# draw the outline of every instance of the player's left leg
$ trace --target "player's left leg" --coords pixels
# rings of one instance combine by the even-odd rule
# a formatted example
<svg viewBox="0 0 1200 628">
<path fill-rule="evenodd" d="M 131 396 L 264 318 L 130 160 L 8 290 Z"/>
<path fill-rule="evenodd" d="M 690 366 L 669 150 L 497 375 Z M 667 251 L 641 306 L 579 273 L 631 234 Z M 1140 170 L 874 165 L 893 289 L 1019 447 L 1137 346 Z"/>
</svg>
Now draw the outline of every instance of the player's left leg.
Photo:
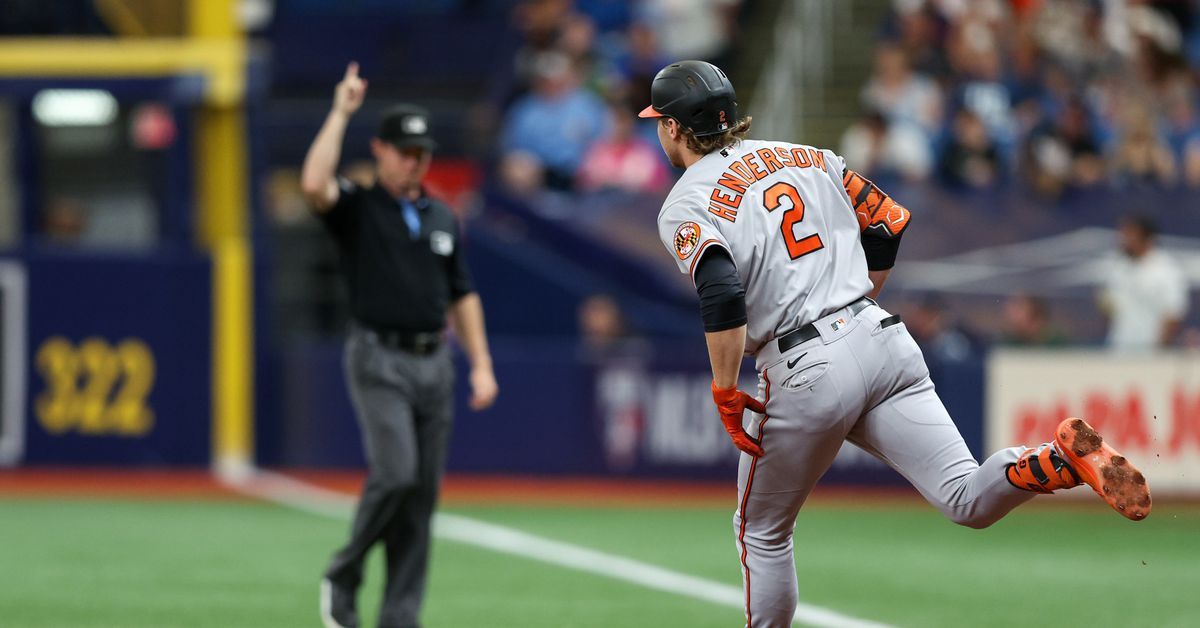
<svg viewBox="0 0 1200 628">
<path fill-rule="evenodd" d="M 1016 462 L 1025 449 L 1017 447 L 1000 450 L 980 464 L 976 462 L 934 390 L 932 382 L 927 376 L 894 394 L 865 414 L 850 433 L 847 439 L 887 463 L 909 480 L 928 501 L 956 523 L 975 528 L 987 527 L 1016 507 L 1032 498 L 1034 493 L 1014 487 L 1006 477 L 1006 467 Z"/>
<path fill-rule="evenodd" d="M 848 439 L 895 468 L 951 520 L 970 527 L 985 528 L 1034 495 L 1087 483 L 1115 509 L 1131 519 L 1143 519 L 1150 510 L 1150 496 L 1143 476 L 1080 419 L 1068 419 L 1059 426 L 1053 443 L 1047 443 L 1036 449 L 1013 447 L 995 452 L 980 465 L 975 461 L 937 395 L 917 345 L 902 325 L 876 331 L 869 340 L 855 347 L 859 355 L 872 356 L 872 363 L 883 364 L 874 388 L 885 392 L 851 430 Z"/>
<path fill-rule="evenodd" d="M 868 377 L 868 398 L 863 406 L 868 409 L 851 427 L 847 439 L 896 469 L 917 488 L 928 501 L 957 523 L 973 527 L 985 527 L 1032 497 L 1031 493 L 1017 489 L 1005 479 L 1004 471 L 1007 465 L 1016 461 L 1023 450 L 1019 448 L 1000 450 L 979 465 L 971 454 L 935 391 L 919 348 L 903 324 L 881 308 L 869 308 L 860 315 L 864 328 L 848 339 L 861 369 Z"/>
</svg>

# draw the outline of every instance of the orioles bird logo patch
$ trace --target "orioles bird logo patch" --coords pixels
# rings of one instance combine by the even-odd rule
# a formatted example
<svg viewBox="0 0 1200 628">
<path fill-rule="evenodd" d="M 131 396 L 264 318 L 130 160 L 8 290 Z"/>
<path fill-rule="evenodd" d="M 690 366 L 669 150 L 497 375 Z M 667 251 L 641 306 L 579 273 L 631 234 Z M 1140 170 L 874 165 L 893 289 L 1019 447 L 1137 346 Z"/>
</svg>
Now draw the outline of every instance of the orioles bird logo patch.
<svg viewBox="0 0 1200 628">
<path fill-rule="evenodd" d="M 678 257 L 682 260 L 690 256 L 695 250 L 700 238 L 700 227 L 694 222 L 689 221 L 680 225 L 674 236 L 674 244 Z"/>
</svg>

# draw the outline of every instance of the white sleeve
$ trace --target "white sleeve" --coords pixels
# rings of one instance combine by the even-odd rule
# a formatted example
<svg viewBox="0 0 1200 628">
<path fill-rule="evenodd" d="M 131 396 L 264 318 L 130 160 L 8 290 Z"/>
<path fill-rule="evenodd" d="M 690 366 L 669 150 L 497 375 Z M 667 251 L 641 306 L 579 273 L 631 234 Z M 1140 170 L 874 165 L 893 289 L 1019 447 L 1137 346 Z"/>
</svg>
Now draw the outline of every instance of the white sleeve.
<svg viewBox="0 0 1200 628">
<path fill-rule="evenodd" d="M 1164 314 L 1173 319 L 1181 319 L 1186 312 L 1188 299 L 1188 282 L 1178 265 L 1172 259 L 1169 264 L 1164 264 L 1163 281 L 1163 298 Z"/>
<path fill-rule="evenodd" d="M 1096 283 L 1096 292 L 1095 296 L 1104 314 L 1110 317 L 1114 315 L 1117 272 L 1120 271 L 1118 262 L 1111 255 L 1103 259 L 1102 263 L 1097 266 Z"/>
<path fill-rule="evenodd" d="M 690 276 L 694 275 L 695 265 L 707 248 L 716 245 L 729 251 L 730 247 L 724 235 L 716 226 L 705 206 L 701 205 L 693 200 L 680 200 L 668 199 L 668 203 L 663 209 L 658 218 L 658 227 L 660 239 L 677 264 L 680 271 Z"/>
<path fill-rule="evenodd" d="M 849 192 L 846 187 L 844 176 L 848 166 L 843 156 L 836 153 L 828 149 L 824 149 L 826 169 L 824 170 L 840 191 L 842 196 L 847 200 L 848 204 L 852 212 L 854 205 L 854 199 L 850 197 Z"/>
<path fill-rule="evenodd" d="M 842 156 L 829 149 L 821 149 L 825 156 L 825 160 L 826 172 L 835 183 L 841 186 L 843 179 L 843 174 L 847 167 L 845 160 Z"/>
</svg>

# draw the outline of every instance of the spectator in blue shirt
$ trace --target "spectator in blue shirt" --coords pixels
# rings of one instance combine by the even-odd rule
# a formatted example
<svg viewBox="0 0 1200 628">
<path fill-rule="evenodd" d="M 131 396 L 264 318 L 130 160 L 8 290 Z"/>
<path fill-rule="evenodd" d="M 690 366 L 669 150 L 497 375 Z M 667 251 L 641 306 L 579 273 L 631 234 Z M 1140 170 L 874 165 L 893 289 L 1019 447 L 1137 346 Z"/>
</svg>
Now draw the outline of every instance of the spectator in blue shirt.
<svg viewBox="0 0 1200 628">
<path fill-rule="evenodd" d="M 590 146 L 607 133 L 606 106 L 596 95 L 580 87 L 578 72 L 562 54 L 548 53 L 537 59 L 533 91 L 516 102 L 505 119 L 500 143 L 502 154 L 501 170 L 510 187 L 525 193 L 539 183 L 551 189 L 566 191 L 572 189 L 575 173 Z M 514 168 L 520 168 L 520 176 L 510 176 Z"/>
<path fill-rule="evenodd" d="M 1180 170 L 1183 183 L 1192 188 L 1200 188 L 1200 117 L 1197 113 L 1196 103 L 1197 95 L 1187 82 L 1179 81 L 1166 90 L 1164 121 L 1165 138 Z"/>
</svg>

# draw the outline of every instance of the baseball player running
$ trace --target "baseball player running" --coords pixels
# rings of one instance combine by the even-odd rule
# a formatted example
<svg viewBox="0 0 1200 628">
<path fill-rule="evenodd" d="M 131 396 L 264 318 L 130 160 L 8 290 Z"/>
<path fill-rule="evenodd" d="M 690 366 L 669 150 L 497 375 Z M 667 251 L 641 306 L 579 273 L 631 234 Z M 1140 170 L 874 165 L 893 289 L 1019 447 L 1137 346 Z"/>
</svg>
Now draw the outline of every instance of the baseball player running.
<svg viewBox="0 0 1200 628">
<path fill-rule="evenodd" d="M 652 104 L 639 115 L 658 119 L 658 138 L 672 165 L 686 169 L 664 203 L 658 218 L 659 235 L 683 273 L 690 273 L 698 293 L 713 374 L 712 393 L 724 426 L 741 453 L 734 529 L 743 571 L 748 626 L 790 626 L 798 596 L 792 547 L 795 516 L 816 483 L 834 459 L 843 441 L 849 440 L 897 470 L 954 523 L 985 528 L 1035 495 L 1087 483 L 1112 507 L 1133 521 L 1147 517 L 1152 502 L 1145 478 L 1081 418 L 1064 419 L 1050 441 L 1036 448 L 1014 447 L 995 452 L 981 466 L 973 458 L 936 393 L 920 351 L 899 317 L 884 310 L 874 301 L 886 281 L 911 214 L 828 150 L 782 142 L 745 139 L 752 118 L 739 118 L 733 86 L 721 69 L 702 61 L 682 61 L 660 70 L 652 84 Z M 753 356 L 760 379 L 757 398 L 735 388 L 743 354 Z M 745 408 L 758 415 L 743 423 Z"/>
</svg>

